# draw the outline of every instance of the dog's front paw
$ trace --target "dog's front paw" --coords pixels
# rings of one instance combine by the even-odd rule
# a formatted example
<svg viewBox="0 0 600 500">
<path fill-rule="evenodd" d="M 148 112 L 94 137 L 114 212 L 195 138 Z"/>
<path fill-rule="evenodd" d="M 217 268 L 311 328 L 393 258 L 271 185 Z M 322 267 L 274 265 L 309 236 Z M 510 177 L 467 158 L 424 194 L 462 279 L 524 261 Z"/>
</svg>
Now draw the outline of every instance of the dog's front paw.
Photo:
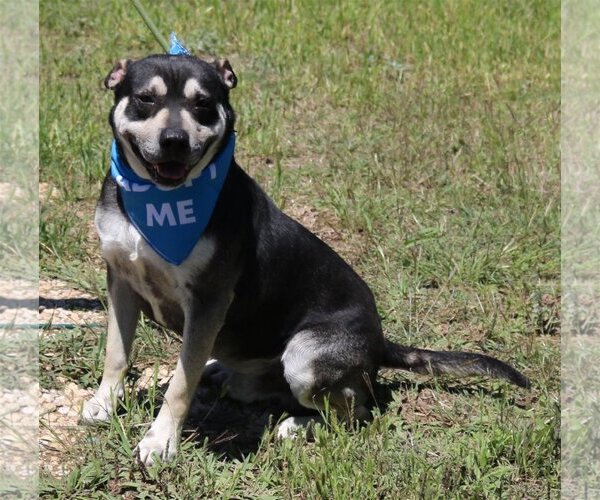
<svg viewBox="0 0 600 500">
<path fill-rule="evenodd" d="M 111 394 L 107 394 L 103 391 L 98 391 L 95 395 L 85 402 L 80 417 L 80 421 L 85 424 L 93 424 L 110 421 L 114 406 L 113 400 L 114 398 Z"/>
<path fill-rule="evenodd" d="M 174 459 L 177 453 L 178 442 L 180 437 L 178 432 L 174 430 L 158 429 L 154 430 L 154 425 L 146 434 L 135 449 L 133 454 L 146 466 L 152 465 L 157 459 L 165 461 L 170 461 Z"/>
</svg>

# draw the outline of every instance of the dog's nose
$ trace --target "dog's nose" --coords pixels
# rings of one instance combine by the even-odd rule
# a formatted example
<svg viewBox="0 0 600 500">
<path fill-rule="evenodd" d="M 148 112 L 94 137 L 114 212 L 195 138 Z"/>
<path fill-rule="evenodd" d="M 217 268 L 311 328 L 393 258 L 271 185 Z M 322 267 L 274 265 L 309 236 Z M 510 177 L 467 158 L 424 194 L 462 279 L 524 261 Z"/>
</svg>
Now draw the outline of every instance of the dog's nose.
<svg viewBox="0 0 600 500">
<path fill-rule="evenodd" d="M 189 136 L 187 132 L 180 128 L 164 128 L 160 134 L 159 143 L 163 150 L 174 151 L 178 152 L 183 151 L 189 148 Z"/>
</svg>

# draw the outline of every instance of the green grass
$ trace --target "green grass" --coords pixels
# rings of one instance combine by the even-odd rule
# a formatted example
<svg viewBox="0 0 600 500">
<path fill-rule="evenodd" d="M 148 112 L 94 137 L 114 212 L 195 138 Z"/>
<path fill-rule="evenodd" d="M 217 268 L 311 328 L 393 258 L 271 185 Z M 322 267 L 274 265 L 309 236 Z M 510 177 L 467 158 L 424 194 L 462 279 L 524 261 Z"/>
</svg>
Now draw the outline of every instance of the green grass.
<svg viewBox="0 0 600 500">
<path fill-rule="evenodd" d="M 598 452 L 600 441 L 599 428 L 597 424 L 600 420 L 600 404 L 598 388 L 600 381 L 600 372 L 597 361 L 600 350 L 598 346 L 597 337 L 585 335 L 565 340 L 563 351 L 563 383 L 561 395 L 562 403 L 562 451 L 564 482 L 564 491 L 571 498 L 583 497 L 583 491 L 588 491 L 594 497 L 600 489 L 600 472 Z"/>
<path fill-rule="evenodd" d="M 496 382 L 435 382 L 386 371 L 378 389 L 390 395 L 371 425 L 351 432 L 333 424 L 319 431 L 315 442 L 276 442 L 268 432 L 252 451 L 224 454 L 200 436 L 184 446 L 177 463 L 144 471 L 134 464 L 129 451 L 149 424 L 156 395 L 129 398 L 126 411 L 103 429 L 85 429 L 85 437 L 64 456 L 72 471 L 65 479 L 43 475 L 44 496 L 83 498 L 124 495 L 156 497 L 378 498 L 558 497 L 559 370 L 558 313 L 560 259 L 559 218 L 560 2 L 490 2 L 453 0 L 445 2 L 273 2 L 145 3 L 163 33 L 174 29 L 189 47 L 229 57 L 240 81 L 231 97 L 238 116 L 238 159 L 285 211 L 308 206 L 316 211 L 315 229 L 334 229 L 336 246 L 373 288 L 388 337 L 423 347 L 487 351 L 521 368 L 535 382 L 531 392 L 516 391 Z M 106 118 L 112 99 L 100 83 L 117 58 L 141 56 L 161 50 L 131 5 L 117 1 L 97 2 L 41 2 L 42 31 L 40 141 L 41 178 L 57 188 L 58 195 L 43 205 L 41 215 L 41 259 L 44 276 L 59 276 L 88 291 L 101 292 L 104 272 L 89 223 L 108 160 L 110 133 Z M 53 388 L 65 378 L 93 387 L 102 363 L 98 332 L 76 330 L 64 338 L 42 340 L 43 383 Z M 164 361 L 177 350 L 177 343 L 145 326 L 137 346 L 136 369 L 153 365 L 162 349 Z"/>
<path fill-rule="evenodd" d="M 15 4 L 0 0 L 0 68 L 0 113 L 2 124 L 0 129 L 0 171 L 4 185 L 0 195 L 0 273 L 4 277 L 25 277 L 37 281 L 38 267 L 37 261 L 38 247 L 38 91 L 38 28 L 37 3 L 29 0 Z"/>
<path fill-rule="evenodd" d="M 599 390 L 600 372 L 598 368 L 600 321 L 600 252 L 600 228 L 599 224 L 600 186 L 598 179 L 598 166 L 600 159 L 598 123 L 598 111 L 600 107 L 600 69 L 597 51 L 589 49 L 598 46 L 600 38 L 596 27 L 600 21 L 600 13 L 592 1 L 563 2 L 562 75 L 561 147 L 562 163 L 562 250 L 563 338 L 561 382 L 562 416 L 561 436 L 562 456 L 562 490 L 565 498 L 597 497 L 600 492 L 600 457 L 598 453 L 600 438 L 598 432 L 600 420 Z"/>
</svg>

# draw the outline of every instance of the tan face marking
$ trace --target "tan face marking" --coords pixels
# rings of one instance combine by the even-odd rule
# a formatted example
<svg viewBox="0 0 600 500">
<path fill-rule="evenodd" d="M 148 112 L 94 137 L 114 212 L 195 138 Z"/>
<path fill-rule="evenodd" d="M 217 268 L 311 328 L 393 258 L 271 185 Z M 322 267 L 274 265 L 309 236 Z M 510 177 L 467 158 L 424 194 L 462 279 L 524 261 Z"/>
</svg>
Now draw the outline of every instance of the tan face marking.
<svg viewBox="0 0 600 500">
<path fill-rule="evenodd" d="M 184 95 L 187 99 L 191 99 L 195 97 L 199 94 L 206 95 L 199 83 L 195 78 L 189 78 L 185 83 L 183 91 Z"/>
<path fill-rule="evenodd" d="M 142 91 L 148 91 L 152 92 L 155 96 L 162 96 L 166 95 L 167 91 L 167 87 L 162 77 L 158 76 L 154 76 L 143 89 Z"/>
<path fill-rule="evenodd" d="M 214 125 L 210 127 L 199 124 L 193 117 L 189 111 L 182 109 L 180 113 L 182 125 L 182 128 L 188 132 L 192 143 L 191 146 L 194 149 L 201 145 L 207 140 L 213 137 L 219 137 L 221 140 L 225 132 L 226 116 L 225 110 L 221 104 L 217 104 L 219 118 Z M 210 147 L 207 151 L 204 151 L 201 159 L 192 169 L 188 177 L 193 178 L 197 177 L 201 172 L 209 163 L 216 153 L 221 141 L 217 139 Z"/>
<path fill-rule="evenodd" d="M 168 109 L 163 108 L 154 116 L 142 121 L 132 121 L 127 118 L 125 114 L 125 110 L 129 103 L 129 97 L 124 97 L 117 105 L 114 112 L 114 121 L 117 133 L 120 138 L 128 164 L 130 165 L 137 175 L 145 179 L 151 180 L 151 177 L 144 165 L 138 160 L 131 147 L 130 141 L 130 137 L 134 137 L 136 144 L 144 156 L 146 160 L 152 163 L 153 157 L 160 155 L 159 134 L 160 131 L 167 126 L 169 115 Z"/>
</svg>

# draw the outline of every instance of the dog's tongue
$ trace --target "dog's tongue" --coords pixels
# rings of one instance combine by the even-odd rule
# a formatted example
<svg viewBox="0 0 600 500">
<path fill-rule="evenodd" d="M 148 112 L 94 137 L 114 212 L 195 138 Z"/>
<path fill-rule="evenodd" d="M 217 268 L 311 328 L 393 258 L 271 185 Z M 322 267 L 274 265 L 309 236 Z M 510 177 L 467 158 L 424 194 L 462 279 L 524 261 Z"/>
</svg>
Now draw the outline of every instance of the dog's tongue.
<svg viewBox="0 0 600 500">
<path fill-rule="evenodd" d="M 178 180 L 183 178 L 187 174 L 187 170 L 185 164 L 174 162 L 167 162 L 167 163 L 154 164 L 157 172 L 161 177 L 174 180 Z"/>
</svg>

